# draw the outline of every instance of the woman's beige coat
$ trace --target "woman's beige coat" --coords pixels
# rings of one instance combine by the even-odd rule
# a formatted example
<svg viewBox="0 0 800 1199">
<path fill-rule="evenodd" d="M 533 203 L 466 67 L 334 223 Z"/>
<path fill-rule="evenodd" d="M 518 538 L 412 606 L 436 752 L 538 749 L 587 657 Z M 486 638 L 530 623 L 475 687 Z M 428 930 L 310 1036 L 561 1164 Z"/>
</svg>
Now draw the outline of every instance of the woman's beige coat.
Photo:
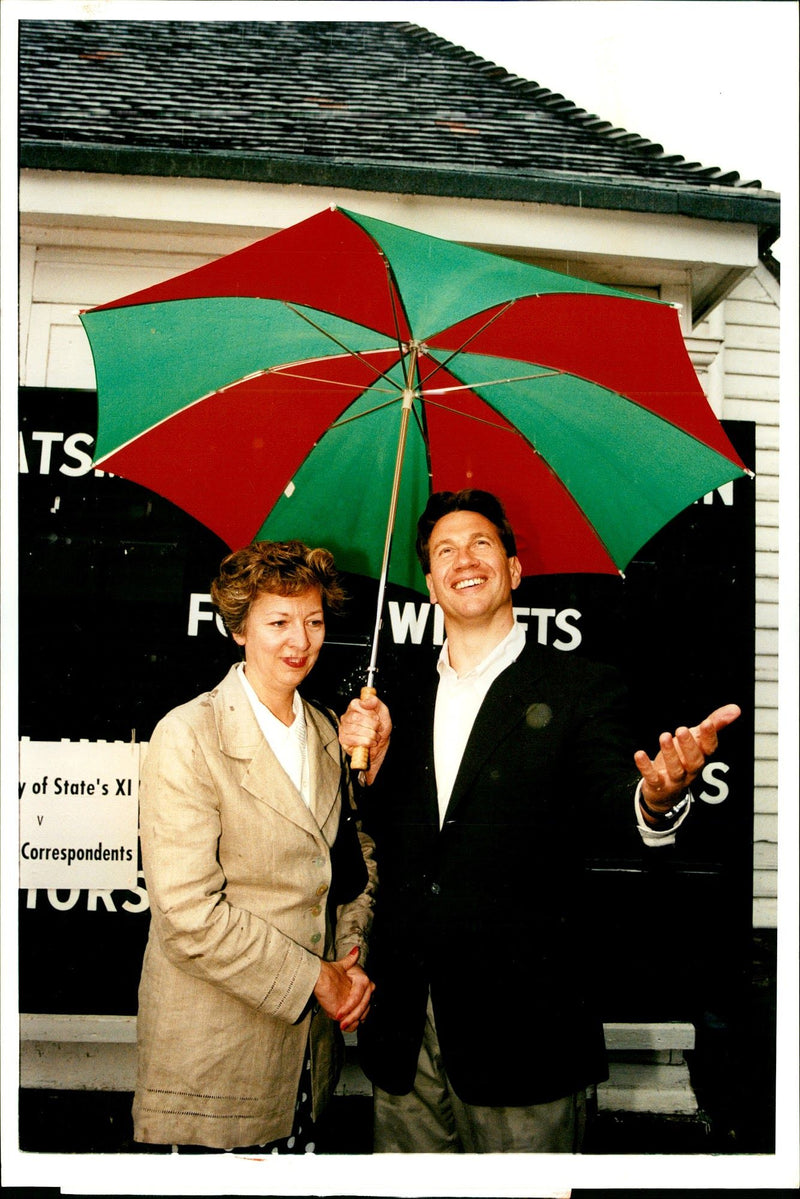
<svg viewBox="0 0 800 1199">
<path fill-rule="evenodd" d="M 358 944 L 364 965 L 375 878 L 371 841 L 359 833 L 370 876 L 366 890 L 353 902 L 330 914 L 326 898 L 331 885 L 331 851 L 343 803 L 337 732 L 321 713 L 305 703 L 312 801 L 309 809 L 276 759 L 259 728 L 235 667 L 217 688 L 170 712 L 157 726 L 144 759 L 140 790 L 140 830 L 144 870 L 151 907 L 151 926 L 139 991 L 137 1085 L 133 1109 L 136 1141 L 226 1148 L 259 1144 L 289 1135 L 307 1041 L 310 1033 L 314 1116 L 319 1117 L 335 1085 L 341 1056 L 339 1028 L 313 1002 L 320 957 L 340 958 Z"/>
</svg>

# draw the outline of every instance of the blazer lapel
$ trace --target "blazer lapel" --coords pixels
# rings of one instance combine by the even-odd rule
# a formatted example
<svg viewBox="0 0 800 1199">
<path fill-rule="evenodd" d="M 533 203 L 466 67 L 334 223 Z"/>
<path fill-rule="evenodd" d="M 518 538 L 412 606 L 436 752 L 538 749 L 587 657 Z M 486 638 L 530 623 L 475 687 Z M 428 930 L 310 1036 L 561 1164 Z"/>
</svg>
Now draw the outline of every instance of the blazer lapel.
<svg viewBox="0 0 800 1199">
<path fill-rule="evenodd" d="M 438 832 L 440 824 L 436 780 L 433 733 L 435 705 L 439 679 L 438 671 L 428 676 L 418 702 L 422 718 L 417 723 L 418 739 L 415 751 L 424 765 L 424 790 L 421 798 L 424 816 Z"/>
<path fill-rule="evenodd" d="M 341 762 L 337 732 L 325 717 L 313 707 L 304 701 L 304 709 L 306 718 L 308 758 L 310 776 L 311 812 L 320 829 L 324 829 L 341 788 Z"/>
<path fill-rule="evenodd" d="M 212 695 L 217 719 L 221 752 L 240 761 L 242 770 L 241 785 L 259 801 L 266 804 L 292 822 L 318 837 L 320 831 L 310 810 L 282 767 L 261 731 L 234 666 Z M 309 745 L 309 765 L 313 755 Z M 312 772 L 311 781 L 313 787 L 314 777 Z"/>
<path fill-rule="evenodd" d="M 481 766 L 522 717 L 531 702 L 531 685 L 543 674 L 541 666 L 536 660 L 535 651 L 528 643 L 515 662 L 500 674 L 490 687 L 477 715 L 460 764 L 446 812 L 446 819 L 452 816 Z"/>
</svg>

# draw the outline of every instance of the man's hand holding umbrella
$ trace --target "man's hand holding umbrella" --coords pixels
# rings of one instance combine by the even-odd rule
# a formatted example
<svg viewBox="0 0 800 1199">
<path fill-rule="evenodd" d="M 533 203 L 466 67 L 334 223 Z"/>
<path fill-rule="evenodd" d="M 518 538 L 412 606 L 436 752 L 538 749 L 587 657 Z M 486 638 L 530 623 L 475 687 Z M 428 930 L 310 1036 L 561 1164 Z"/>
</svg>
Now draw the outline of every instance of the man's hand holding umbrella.
<svg viewBox="0 0 800 1199">
<path fill-rule="evenodd" d="M 373 782 L 387 751 L 392 729 L 392 724 L 389 708 L 374 694 L 359 698 L 354 698 L 341 718 L 339 730 L 339 741 L 349 756 L 359 746 L 367 748 L 369 752 L 369 768 L 362 773 L 367 786 Z"/>
</svg>

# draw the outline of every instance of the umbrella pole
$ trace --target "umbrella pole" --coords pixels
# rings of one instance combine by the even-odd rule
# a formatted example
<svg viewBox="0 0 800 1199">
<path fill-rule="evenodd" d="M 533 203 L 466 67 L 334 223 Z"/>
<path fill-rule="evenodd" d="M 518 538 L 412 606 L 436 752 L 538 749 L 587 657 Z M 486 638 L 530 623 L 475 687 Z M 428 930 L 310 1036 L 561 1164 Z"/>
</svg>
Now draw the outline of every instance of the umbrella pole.
<svg viewBox="0 0 800 1199">
<path fill-rule="evenodd" d="M 405 391 L 403 397 L 403 406 L 389 510 L 381 571 L 379 582 L 375 628 L 373 635 L 370 661 L 368 669 L 367 686 L 372 687 L 376 669 L 378 643 L 382 621 L 382 610 L 386 587 L 393 534 L 398 502 L 400 482 L 410 415 L 413 402 L 413 392 Z"/>
<path fill-rule="evenodd" d="M 401 479 L 409 421 L 415 393 L 410 385 L 416 368 L 417 346 L 412 346 L 406 387 L 403 392 L 401 421 L 396 456 L 395 465 L 377 599 L 376 618 L 366 684 L 361 691 L 361 699 L 377 694 L 373 684 L 377 666 L 378 645 L 382 622 L 382 614 Z M 367 770 L 369 765 L 369 752 L 367 747 L 358 746 L 351 756 L 351 767 L 355 770 Z"/>
</svg>

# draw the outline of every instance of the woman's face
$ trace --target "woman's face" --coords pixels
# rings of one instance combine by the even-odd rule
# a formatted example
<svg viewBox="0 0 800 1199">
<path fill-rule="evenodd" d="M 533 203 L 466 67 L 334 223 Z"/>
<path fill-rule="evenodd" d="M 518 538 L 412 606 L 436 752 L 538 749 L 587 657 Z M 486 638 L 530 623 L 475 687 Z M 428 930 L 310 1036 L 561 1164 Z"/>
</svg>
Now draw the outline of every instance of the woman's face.
<svg viewBox="0 0 800 1199">
<path fill-rule="evenodd" d="M 251 605 L 243 633 L 234 635 L 234 640 L 245 650 L 246 674 L 249 682 L 262 700 L 271 695 L 285 695 L 295 689 L 308 675 L 316 661 L 325 636 L 324 615 L 320 587 L 315 586 L 295 596 L 284 596 L 270 592 L 262 592 Z"/>
</svg>

